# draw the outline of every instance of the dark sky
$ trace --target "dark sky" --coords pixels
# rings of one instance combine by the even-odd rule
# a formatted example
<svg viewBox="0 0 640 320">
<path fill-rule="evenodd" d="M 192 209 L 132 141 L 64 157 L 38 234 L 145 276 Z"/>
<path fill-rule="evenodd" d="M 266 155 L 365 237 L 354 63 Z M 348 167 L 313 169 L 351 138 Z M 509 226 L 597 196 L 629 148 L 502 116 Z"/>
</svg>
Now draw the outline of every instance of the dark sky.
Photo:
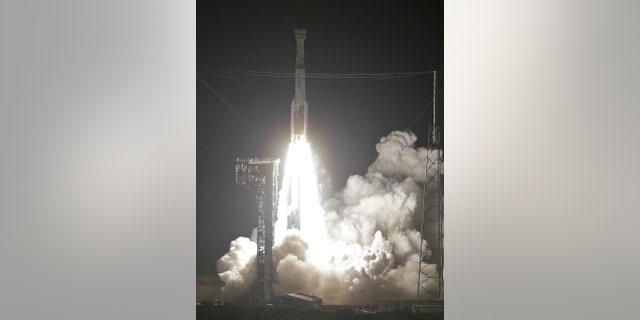
<svg viewBox="0 0 640 320">
<path fill-rule="evenodd" d="M 305 65 L 307 73 L 382 73 L 438 70 L 438 90 L 443 89 L 443 4 L 427 1 L 197 1 L 197 73 L 259 130 L 253 128 L 236 114 L 198 80 L 197 89 L 197 275 L 214 274 L 216 260 L 228 250 L 229 242 L 240 236 L 249 236 L 256 223 L 256 207 L 250 192 L 235 186 L 234 166 L 235 158 L 253 156 L 280 157 L 284 163 L 289 137 L 290 104 L 294 94 L 293 78 L 223 78 L 215 68 L 293 73 L 295 61 L 294 28 L 306 28 Z M 388 80 L 349 80 L 307 79 L 306 92 L 309 108 L 309 141 L 329 174 L 332 190 L 339 191 L 350 174 L 364 174 L 376 155 L 375 146 L 379 139 L 394 130 L 406 130 L 432 100 L 432 75 Z M 429 109 L 411 129 L 418 135 L 418 145 L 426 146 L 426 126 L 431 119 Z M 440 116 L 444 100 L 441 93 L 437 98 Z"/>
</svg>

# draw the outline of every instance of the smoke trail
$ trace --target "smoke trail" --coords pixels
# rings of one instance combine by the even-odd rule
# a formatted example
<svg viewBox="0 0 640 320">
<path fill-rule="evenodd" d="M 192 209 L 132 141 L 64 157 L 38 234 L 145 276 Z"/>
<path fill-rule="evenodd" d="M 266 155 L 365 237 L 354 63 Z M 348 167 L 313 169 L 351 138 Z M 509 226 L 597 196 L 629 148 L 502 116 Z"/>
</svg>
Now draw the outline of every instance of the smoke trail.
<svg viewBox="0 0 640 320">
<path fill-rule="evenodd" d="M 380 140 L 376 147 L 378 155 L 364 176 L 354 175 L 348 178 L 345 188 L 323 203 L 322 209 L 326 231 L 322 245 L 322 257 L 311 258 L 319 245 L 314 237 L 309 237 L 303 225 L 302 232 L 295 229 L 280 231 L 272 253 L 275 273 L 273 287 L 275 296 L 293 292 L 302 292 L 322 297 L 327 304 L 356 304 L 376 301 L 381 298 L 415 299 L 421 236 L 416 222 L 421 190 L 419 183 L 424 181 L 427 149 L 413 147 L 417 137 L 411 132 L 395 131 Z M 231 250 L 218 261 L 219 276 L 228 286 L 229 297 L 249 292 L 251 283 L 255 281 L 255 243 L 245 238 L 239 238 L 231 243 Z M 283 213 L 279 210 L 278 216 L 282 217 Z"/>
</svg>

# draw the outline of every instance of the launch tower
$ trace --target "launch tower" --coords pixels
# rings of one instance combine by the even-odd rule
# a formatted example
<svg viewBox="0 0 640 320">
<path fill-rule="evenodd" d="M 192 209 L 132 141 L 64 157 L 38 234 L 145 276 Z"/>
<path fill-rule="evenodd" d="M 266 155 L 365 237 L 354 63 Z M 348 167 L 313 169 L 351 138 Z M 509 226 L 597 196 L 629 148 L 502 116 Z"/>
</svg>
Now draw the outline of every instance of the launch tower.
<svg viewBox="0 0 640 320">
<path fill-rule="evenodd" d="M 440 128 L 436 123 L 436 73 L 434 70 L 433 79 L 433 107 L 432 122 L 429 126 L 430 137 L 427 146 L 428 155 L 426 166 L 426 179 L 423 190 L 423 196 L 421 224 L 421 232 L 422 238 L 420 250 L 420 261 L 418 277 L 417 299 L 444 299 L 443 264 L 444 260 L 443 249 L 443 147 L 440 135 Z"/>
<path fill-rule="evenodd" d="M 272 254 L 272 250 L 274 243 L 274 225 L 277 212 L 278 190 L 278 183 L 280 159 L 276 158 L 246 158 L 242 159 L 238 158 L 235 165 L 236 184 L 244 186 L 254 191 L 258 205 L 257 228 L 257 254 L 256 258 L 257 266 L 257 290 L 256 294 L 259 302 L 263 305 L 272 299 L 272 281 L 273 275 Z"/>
</svg>

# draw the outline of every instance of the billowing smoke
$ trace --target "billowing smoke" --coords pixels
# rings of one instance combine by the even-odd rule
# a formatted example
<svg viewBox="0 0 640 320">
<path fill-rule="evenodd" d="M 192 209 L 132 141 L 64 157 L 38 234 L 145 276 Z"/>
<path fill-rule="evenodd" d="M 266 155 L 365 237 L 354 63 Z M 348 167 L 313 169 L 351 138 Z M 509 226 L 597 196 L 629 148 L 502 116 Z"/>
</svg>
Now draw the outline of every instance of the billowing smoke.
<svg viewBox="0 0 640 320">
<path fill-rule="evenodd" d="M 243 293 L 249 291 L 257 276 L 256 259 L 256 255 L 257 245 L 255 241 L 244 237 L 240 237 L 230 243 L 230 251 L 218 260 L 218 265 L 219 277 L 225 282 L 226 294 L 229 300 L 233 300 Z"/>
<path fill-rule="evenodd" d="M 297 229 L 287 230 L 273 249 L 274 280 L 273 287 L 275 296 L 293 292 L 301 292 L 322 297 L 325 304 L 357 304 L 374 302 L 381 298 L 413 299 L 416 295 L 421 236 L 419 230 L 419 207 L 421 192 L 420 182 L 424 182 L 427 149 L 415 147 L 416 135 L 410 132 L 395 131 L 380 140 L 376 147 L 378 155 L 364 176 L 354 175 L 348 178 L 345 188 L 323 203 L 327 239 L 320 259 L 305 237 L 304 227 L 301 234 Z M 219 276 L 226 284 L 229 298 L 248 292 L 256 278 L 255 258 L 256 254 L 256 243 L 242 236 L 232 242 L 230 251 L 218 261 Z"/>
</svg>

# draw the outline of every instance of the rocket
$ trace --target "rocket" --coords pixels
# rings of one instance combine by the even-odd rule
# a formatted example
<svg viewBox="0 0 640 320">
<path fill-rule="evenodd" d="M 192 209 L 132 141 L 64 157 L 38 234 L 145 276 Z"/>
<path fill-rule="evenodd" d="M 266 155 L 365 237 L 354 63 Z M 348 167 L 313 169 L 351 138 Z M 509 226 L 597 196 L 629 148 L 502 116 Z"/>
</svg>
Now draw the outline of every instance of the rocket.
<svg viewBox="0 0 640 320">
<path fill-rule="evenodd" d="M 291 141 L 306 140 L 308 111 L 308 106 L 305 91 L 305 80 L 304 57 L 304 41 L 306 38 L 306 29 L 295 29 L 296 49 L 295 85 L 295 94 L 291 106 Z"/>
<path fill-rule="evenodd" d="M 295 84 L 295 94 L 291 104 L 291 142 L 306 142 L 308 118 L 308 108 L 305 91 L 304 47 L 304 41 L 306 38 L 306 29 L 295 29 L 296 49 Z M 288 200 L 289 212 L 287 219 L 287 229 L 296 229 L 301 230 L 301 184 L 299 172 L 298 174 L 289 176 Z"/>
</svg>

